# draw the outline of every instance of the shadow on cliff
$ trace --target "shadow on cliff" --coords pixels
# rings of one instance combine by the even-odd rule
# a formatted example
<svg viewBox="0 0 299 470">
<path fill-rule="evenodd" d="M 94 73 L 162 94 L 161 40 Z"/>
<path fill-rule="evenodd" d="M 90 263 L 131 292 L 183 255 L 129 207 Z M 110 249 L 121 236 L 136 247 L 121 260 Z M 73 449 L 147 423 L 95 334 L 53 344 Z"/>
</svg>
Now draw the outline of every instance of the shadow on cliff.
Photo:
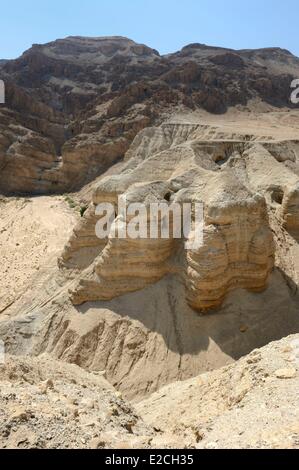
<svg viewBox="0 0 299 470">
<path fill-rule="evenodd" d="M 90 313 L 102 316 L 108 310 L 114 313 L 118 322 L 120 318 L 144 327 L 151 333 L 155 333 L 162 338 L 168 350 L 183 355 L 197 356 L 201 352 L 205 352 L 220 356 L 224 355 L 234 359 L 238 359 L 255 349 L 286 336 L 299 332 L 299 303 L 298 286 L 284 273 L 280 269 L 275 269 L 271 276 L 268 287 L 263 293 L 254 293 L 239 289 L 229 294 L 221 308 L 208 314 L 200 315 L 189 308 L 185 301 L 185 287 L 175 276 L 168 276 L 158 283 L 139 292 L 128 294 L 108 302 L 87 303 L 77 308 L 78 313 L 85 315 Z"/>
</svg>

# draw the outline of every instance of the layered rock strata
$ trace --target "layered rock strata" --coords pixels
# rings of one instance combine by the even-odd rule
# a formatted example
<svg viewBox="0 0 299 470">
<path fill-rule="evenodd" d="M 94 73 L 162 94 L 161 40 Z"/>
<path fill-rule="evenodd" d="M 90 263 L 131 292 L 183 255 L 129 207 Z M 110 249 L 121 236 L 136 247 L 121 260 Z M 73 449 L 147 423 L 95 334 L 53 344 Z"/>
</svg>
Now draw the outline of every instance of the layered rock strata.
<svg viewBox="0 0 299 470">
<path fill-rule="evenodd" d="M 254 291 L 263 290 L 267 285 L 267 281 L 274 264 L 274 245 L 268 219 L 266 200 L 262 194 L 253 190 L 241 171 L 237 171 L 238 166 L 244 162 L 256 144 L 245 143 L 240 140 L 206 141 L 201 139 L 202 128 L 194 126 L 165 125 L 160 128 L 144 130 L 137 136 L 128 153 L 126 166 L 119 175 L 110 176 L 102 180 L 94 192 L 92 205 L 63 253 L 61 262 L 67 264 L 71 259 L 75 260 L 79 252 L 89 247 L 94 248 L 96 254 L 81 275 L 80 281 L 70 294 L 75 305 L 92 300 L 109 300 L 126 293 L 139 290 L 158 281 L 167 274 L 177 273 L 185 284 L 186 300 L 193 309 L 203 311 L 220 306 L 228 292 L 233 289 L 244 288 Z M 196 248 L 187 249 L 186 244 L 195 234 L 191 231 L 188 237 L 174 238 L 171 216 L 169 238 L 150 239 L 149 235 L 151 220 L 150 204 L 165 203 L 169 205 L 177 204 L 181 207 L 187 203 L 204 203 L 203 239 Z M 127 203 L 143 203 L 147 209 L 146 236 L 135 239 L 128 237 L 120 239 L 110 234 L 106 240 L 98 240 L 95 231 L 95 210 L 98 204 L 109 202 L 115 206 L 115 222 L 125 223 L 127 228 L 130 223 L 130 217 L 124 222 L 121 215 L 117 214 L 118 196 L 125 196 Z M 269 153 L 260 143 L 264 152 Z"/>
</svg>

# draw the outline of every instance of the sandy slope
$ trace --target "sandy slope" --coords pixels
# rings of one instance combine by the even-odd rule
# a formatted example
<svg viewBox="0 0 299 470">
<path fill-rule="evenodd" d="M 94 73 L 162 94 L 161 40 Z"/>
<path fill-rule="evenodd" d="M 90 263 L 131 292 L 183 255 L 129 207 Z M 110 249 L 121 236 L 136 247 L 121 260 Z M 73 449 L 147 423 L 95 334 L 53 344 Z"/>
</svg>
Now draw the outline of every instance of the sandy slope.
<svg viewBox="0 0 299 470">
<path fill-rule="evenodd" d="M 69 206 L 63 197 L 38 197 L 30 199 L 18 198 L 0 198 L 0 263 L 1 267 L 0 290 L 0 313 L 4 314 L 6 309 L 30 287 L 41 282 L 44 272 L 50 273 L 57 266 L 57 257 L 62 249 L 74 225 L 77 215 Z"/>
<path fill-rule="evenodd" d="M 258 137 L 269 137 L 275 140 L 294 139 L 298 139 L 299 135 L 299 112 L 297 109 L 289 110 L 284 109 L 278 110 L 257 100 L 248 103 L 246 107 L 238 107 L 230 108 L 225 115 L 214 115 L 201 110 L 190 112 L 181 112 L 175 113 L 169 118 L 169 122 L 189 123 L 206 125 L 214 127 L 221 131 L 226 132 L 239 133 L 256 135 Z"/>
</svg>

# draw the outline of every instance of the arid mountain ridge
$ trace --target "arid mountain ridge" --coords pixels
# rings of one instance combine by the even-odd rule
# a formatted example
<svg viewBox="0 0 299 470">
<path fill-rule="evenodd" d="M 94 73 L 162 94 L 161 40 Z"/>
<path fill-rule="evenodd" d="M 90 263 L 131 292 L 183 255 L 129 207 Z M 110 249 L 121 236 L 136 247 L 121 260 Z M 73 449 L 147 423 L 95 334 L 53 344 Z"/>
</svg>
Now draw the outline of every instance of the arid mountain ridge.
<svg viewBox="0 0 299 470">
<path fill-rule="evenodd" d="M 0 66 L 0 74 L 6 85 L 6 106 L 0 107 L 0 128 L 1 132 L 0 149 L 0 192 L 7 194 L 19 193 L 42 194 L 76 190 L 102 173 L 124 156 L 136 134 L 145 127 L 159 124 L 176 109 L 192 110 L 203 109 L 212 113 L 224 113 L 229 107 L 238 105 L 245 107 L 252 100 L 259 100 L 275 107 L 292 107 L 290 100 L 290 82 L 299 76 L 299 59 L 286 50 L 275 48 L 255 50 L 234 50 L 195 44 L 188 45 L 178 52 L 162 56 L 155 50 L 122 37 L 97 38 L 70 37 L 42 45 L 34 45 L 18 59 L 5 61 Z"/>
</svg>

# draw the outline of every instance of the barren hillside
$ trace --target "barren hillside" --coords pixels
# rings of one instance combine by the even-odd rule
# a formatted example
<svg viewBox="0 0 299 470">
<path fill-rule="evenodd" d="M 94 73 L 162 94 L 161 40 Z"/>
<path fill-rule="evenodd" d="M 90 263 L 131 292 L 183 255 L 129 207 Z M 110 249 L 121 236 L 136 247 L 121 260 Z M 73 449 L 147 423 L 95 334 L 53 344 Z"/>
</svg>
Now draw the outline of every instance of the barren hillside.
<svg viewBox="0 0 299 470">
<path fill-rule="evenodd" d="M 55 361 L 45 354 L 38 358 L 8 357 L 4 366 L 0 366 L 0 442 L 1 448 L 56 448 L 119 449 L 162 448 L 215 449 L 222 448 L 245 449 L 256 448 L 261 449 L 298 448 L 299 437 L 298 418 L 298 373 L 299 337 L 295 335 L 256 351 L 234 364 L 216 371 L 204 374 L 185 382 L 174 383 L 134 406 L 123 400 L 121 396 L 104 378 L 105 373 L 89 373 L 76 366 Z"/>
</svg>

